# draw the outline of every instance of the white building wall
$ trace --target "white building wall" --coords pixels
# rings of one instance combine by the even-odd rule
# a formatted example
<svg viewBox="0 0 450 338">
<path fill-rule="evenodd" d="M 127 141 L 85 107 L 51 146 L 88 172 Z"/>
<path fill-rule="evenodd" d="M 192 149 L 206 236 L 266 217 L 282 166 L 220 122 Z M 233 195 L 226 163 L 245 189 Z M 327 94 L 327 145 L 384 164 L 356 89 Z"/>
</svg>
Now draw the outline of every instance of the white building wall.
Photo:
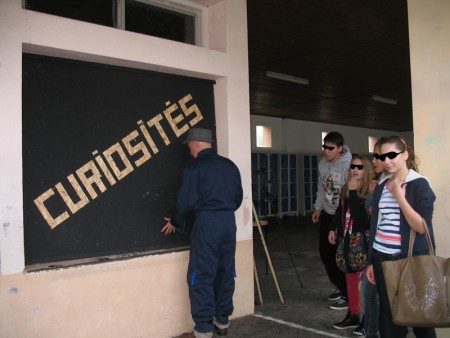
<svg viewBox="0 0 450 338">
<path fill-rule="evenodd" d="M 421 160 L 421 172 L 430 179 L 432 188 L 436 195 L 435 209 L 433 219 L 437 255 L 443 257 L 450 257 L 449 235 L 450 231 L 450 203 L 449 174 L 450 167 L 446 151 L 450 146 L 450 126 L 449 122 L 450 100 L 450 45 L 449 41 L 450 31 L 450 0 L 432 0 L 425 2 L 418 0 L 408 0 L 408 8 L 412 90 L 413 102 L 415 133 L 414 132 L 415 150 Z M 437 329 L 438 338 L 450 337 L 450 329 Z"/>
<path fill-rule="evenodd" d="M 237 283 L 235 295 L 235 317 L 252 313 L 254 308 L 253 292 L 252 227 L 251 215 L 250 131 L 248 81 L 246 3 L 240 0 L 197 0 L 201 4 L 206 4 L 208 13 L 206 43 L 209 48 L 190 45 L 22 9 L 20 0 L 0 0 L 0 101 L 2 105 L 0 113 L 0 158 L 2 165 L 0 183 L 0 337 L 167 337 L 176 335 L 192 327 L 185 277 L 189 252 L 181 252 L 108 263 L 35 273 L 24 273 L 24 253 L 22 195 L 22 130 L 21 125 L 22 51 L 164 72 L 216 80 L 215 101 L 219 153 L 229 157 L 238 165 L 243 179 L 244 201 L 237 213 L 238 234 L 237 255 Z"/>
</svg>

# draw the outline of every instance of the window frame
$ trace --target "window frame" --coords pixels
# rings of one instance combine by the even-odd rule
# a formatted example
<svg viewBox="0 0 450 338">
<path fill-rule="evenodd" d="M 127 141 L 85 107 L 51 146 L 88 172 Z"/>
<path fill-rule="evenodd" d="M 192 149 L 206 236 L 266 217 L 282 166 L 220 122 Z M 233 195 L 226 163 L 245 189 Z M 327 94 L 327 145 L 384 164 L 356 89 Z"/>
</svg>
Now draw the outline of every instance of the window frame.
<svg viewBox="0 0 450 338">
<path fill-rule="evenodd" d="M 207 35 L 208 11 L 207 7 L 198 3 L 188 0 L 131 0 L 133 1 L 164 9 L 177 14 L 181 14 L 191 16 L 194 18 L 194 43 L 183 41 L 180 43 L 186 43 L 192 45 L 203 47 L 207 47 Z M 125 10 L 126 0 L 116 0 L 113 4 L 113 11 L 112 26 L 104 25 L 104 26 L 118 29 L 126 31 Z M 27 10 L 35 11 L 27 8 L 28 0 L 22 0 L 22 8 Z M 90 22 L 82 20 L 71 19 L 83 22 Z M 138 34 L 143 34 L 149 36 L 154 36 L 143 33 L 135 33 Z M 170 41 L 181 42 L 175 40 L 165 39 Z M 92 23 L 95 24 L 102 25 L 99 23 Z M 43 12 L 36 11 L 36 12 L 43 13 Z"/>
</svg>

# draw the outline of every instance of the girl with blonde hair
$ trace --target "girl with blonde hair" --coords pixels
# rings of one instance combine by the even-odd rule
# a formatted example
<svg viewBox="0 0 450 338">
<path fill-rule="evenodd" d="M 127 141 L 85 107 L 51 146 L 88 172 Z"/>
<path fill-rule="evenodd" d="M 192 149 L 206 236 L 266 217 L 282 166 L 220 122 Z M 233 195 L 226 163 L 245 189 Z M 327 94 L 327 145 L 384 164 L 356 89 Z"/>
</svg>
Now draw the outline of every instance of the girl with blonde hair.
<svg viewBox="0 0 450 338">
<path fill-rule="evenodd" d="M 332 326 L 337 329 L 343 329 L 356 328 L 360 323 L 360 294 L 359 290 L 360 272 L 365 269 L 367 256 L 368 240 L 365 236 L 369 229 L 369 218 L 365 206 L 365 200 L 369 192 L 373 176 L 373 170 L 371 162 L 366 158 L 356 154 L 352 159 L 347 182 L 341 191 L 339 207 L 336 211 L 333 221 L 330 226 L 328 239 L 331 244 L 340 242 L 339 246 L 343 247 L 342 256 L 337 255 L 337 262 L 338 266 L 345 274 L 347 284 L 347 288 L 349 308 L 346 317 L 340 322 Z M 356 255 L 351 256 L 349 252 L 356 253 Z M 359 257 L 355 261 L 354 257 Z"/>
</svg>

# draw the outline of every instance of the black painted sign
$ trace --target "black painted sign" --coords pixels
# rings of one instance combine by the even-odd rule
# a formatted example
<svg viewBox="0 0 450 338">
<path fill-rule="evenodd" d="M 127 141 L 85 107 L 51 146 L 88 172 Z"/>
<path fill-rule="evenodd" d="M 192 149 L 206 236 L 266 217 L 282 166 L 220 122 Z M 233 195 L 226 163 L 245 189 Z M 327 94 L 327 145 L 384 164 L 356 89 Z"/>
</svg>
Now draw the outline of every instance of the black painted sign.
<svg viewBox="0 0 450 338">
<path fill-rule="evenodd" d="M 168 250 L 188 245 L 188 235 L 163 236 L 160 231 L 165 222 L 163 218 L 172 213 L 183 169 L 191 160 L 187 146 L 182 144 L 190 127 L 215 128 L 213 86 L 215 82 L 146 71 L 23 53 L 23 170 L 25 257 L 28 264 L 155 250 Z"/>
</svg>

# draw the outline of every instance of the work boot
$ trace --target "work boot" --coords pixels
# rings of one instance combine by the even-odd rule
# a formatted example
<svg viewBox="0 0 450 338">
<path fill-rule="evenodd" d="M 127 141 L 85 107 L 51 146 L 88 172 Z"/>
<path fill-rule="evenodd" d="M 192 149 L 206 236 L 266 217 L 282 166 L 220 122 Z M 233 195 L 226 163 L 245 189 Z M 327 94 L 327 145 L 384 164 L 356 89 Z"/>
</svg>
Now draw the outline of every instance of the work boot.
<svg viewBox="0 0 450 338">
<path fill-rule="evenodd" d="M 230 324 L 229 320 L 227 324 L 222 324 L 220 323 L 214 318 L 213 322 L 214 326 L 214 328 L 218 336 L 227 336 L 228 332 L 228 328 Z"/>
<path fill-rule="evenodd" d="M 215 330 L 218 336 L 227 336 L 228 332 L 228 328 L 219 328 L 218 326 L 214 325 Z"/>
<path fill-rule="evenodd" d="M 213 337 L 213 333 L 211 332 L 205 333 L 201 333 L 194 330 L 193 332 L 186 332 L 184 333 L 179 337 L 184 338 L 209 338 Z"/>
</svg>

